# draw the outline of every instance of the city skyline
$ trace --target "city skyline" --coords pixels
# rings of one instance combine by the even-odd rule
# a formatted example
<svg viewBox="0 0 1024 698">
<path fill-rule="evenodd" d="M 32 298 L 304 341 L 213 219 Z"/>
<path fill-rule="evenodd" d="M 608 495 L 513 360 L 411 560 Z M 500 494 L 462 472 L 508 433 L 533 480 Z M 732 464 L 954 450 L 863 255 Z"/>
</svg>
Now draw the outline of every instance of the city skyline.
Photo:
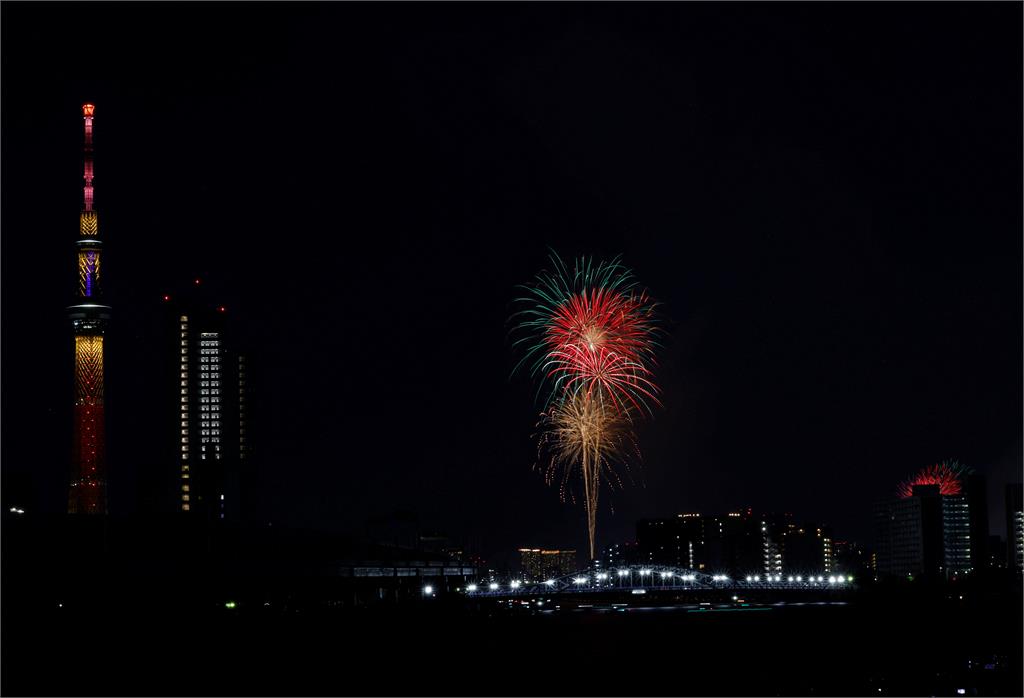
<svg viewBox="0 0 1024 698">
<path fill-rule="evenodd" d="M 257 505 L 268 520 L 299 526 L 357 531 L 369 517 L 410 509 L 456 536 L 470 530 L 490 549 L 513 549 L 524 538 L 582 551 L 582 507 L 562 504 L 532 468 L 535 409 L 527 382 L 507 378 L 513 359 L 504 324 L 514 287 L 542 267 L 550 246 L 561 254 L 623 255 L 666 308 L 668 340 L 659 367 L 665 412 L 640 428 L 644 485 L 614 495 L 615 515 L 602 514 L 598 539 L 610 543 L 628 539 L 634 520 L 696 509 L 794 510 L 830 524 L 848 538 L 870 542 L 872 503 L 917 469 L 955 457 L 988 477 L 991 531 L 1000 532 L 1002 484 L 1020 479 L 1020 172 L 1008 154 L 1019 150 L 1013 70 L 1000 67 L 1006 44 L 987 42 L 943 75 L 975 99 L 947 104 L 950 84 L 920 81 L 898 35 L 913 17 L 894 8 L 891 30 L 875 28 L 877 53 L 865 59 L 812 8 L 777 9 L 759 19 L 834 61 L 841 88 L 804 66 L 820 98 L 792 77 L 771 84 L 805 106 L 799 115 L 775 110 L 761 79 L 800 63 L 774 53 L 760 69 L 740 64 L 693 27 L 734 32 L 758 52 L 772 47 L 753 14 L 686 6 L 650 10 L 665 27 L 632 17 L 620 25 L 614 7 L 579 7 L 536 34 L 537 43 L 520 48 L 516 36 L 539 11 L 525 6 L 458 16 L 444 48 L 418 40 L 417 8 L 398 19 L 373 6 L 252 9 L 255 30 L 249 38 L 221 31 L 233 20 L 216 12 L 187 57 L 170 50 L 197 9 L 125 9 L 159 19 L 145 43 L 98 23 L 91 69 L 79 70 L 73 36 L 83 9 L 64 6 L 46 27 L 7 38 L 4 207 L 5 288 L 32 289 L 23 297 L 4 293 L 5 325 L 24 329 L 30 343 L 4 332 L 4 474 L 27 477 L 43 513 L 66 508 L 69 428 L 66 321 L 62 325 L 81 173 L 81 103 L 98 105 L 97 184 L 104 212 L 104 283 L 116 312 L 105 351 L 117 359 L 107 377 L 111 514 L 142 513 L 138 488 L 155 460 L 145 357 L 155 348 L 141 328 L 174 285 L 197 276 L 216 288 L 230 316 L 249 328 L 262 383 L 255 416 L 266 447 L 261 470 Z M 982 37 L 1000 8 L 965 11 L 941 6 L 921 49 L 939 72 L 950 66 L 939 26 Z M 321 24 L 350 19 L 344 46 L 327 49 Z M 6 5 L 7 22 L 33 22 L 37 7 Z M 396 441 L 392 418 L 403 404 L 416 412 Z M 373 42 L 391 33 L 408 41 L 393 55 Z M 847 19 L 871 28 L 882 8 L 865 8 Z M 884 102 L 902 98 L 900 118 L 878 120 Z M 816 493 L 837 486 L 847 493 L 840 502 L 819 502 Z M 686 78 L 670 82 L 653 69 L 665 61 Z M 565 57 L 547 77 L 538 67 L 553 54 Z M 23 71 L 33 45 L 43 56 Z M 340 74 L 345 89 L 326 88 Z"/>
</svg>

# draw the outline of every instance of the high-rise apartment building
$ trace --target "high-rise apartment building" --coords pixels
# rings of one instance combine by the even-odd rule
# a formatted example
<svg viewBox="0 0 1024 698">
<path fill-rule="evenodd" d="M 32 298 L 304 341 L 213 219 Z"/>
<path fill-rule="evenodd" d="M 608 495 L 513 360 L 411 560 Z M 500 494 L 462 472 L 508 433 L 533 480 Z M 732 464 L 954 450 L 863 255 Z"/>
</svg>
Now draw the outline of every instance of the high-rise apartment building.
<svg viewBox="0 0 1024 698">
<path fill-rule="evenodd" d="M 1007 536 L 1006 546 L 1007 550 L 1007 561 L 1008 569 L 1015 570 L 1019 573 L 1024 569 L 1024 500 L 1022 483 L 1012 483 L 1006 485 L 1005 492 Z"/>
<path fill-rule="evenodd" d="M 930 576 L 953 576 L 971 571 L 971 538 L 969 505 L 965 494 L 941 495 L 939 485 L 913 485 L 912 496 L 885 500 L 876 507 L 876 537 L 878 556 L 878 575 L 883 576 L 925 575 Z"/>
<path fill-rule="evenodd" d="M 190 515 L 210 519 L 236 518 L 240 505 L 241 481 L 249 454 L 247 426 L 247 372 L 246 357 L 238 351 L 234 335 L 230 332 L 227 309 L 212 302 L 201 287 L 201 280 L 197 279 L 188 291 L 163 298 L 170 314 L 167 322 L 173 329 L 173 351 L 169 359 L 173 388 L 167 395 L 173 405 L 174 497 L 176 510 Z"/>
<path fill-rule="evenodd" d="M 789 573 L 805 574 L 810 573 L 828 573 L 838 570 L 830 534 L 820 526 L 791 526 L 781 536 L 781 545 L 784 570 Z"/>
</svg>

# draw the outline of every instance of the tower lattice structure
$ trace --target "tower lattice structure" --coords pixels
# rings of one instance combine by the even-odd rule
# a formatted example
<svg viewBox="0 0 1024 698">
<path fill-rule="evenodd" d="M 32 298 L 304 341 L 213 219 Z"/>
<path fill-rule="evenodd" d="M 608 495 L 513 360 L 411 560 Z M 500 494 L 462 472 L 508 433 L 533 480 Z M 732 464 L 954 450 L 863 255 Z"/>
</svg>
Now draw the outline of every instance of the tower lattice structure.
<svg viewBox="0 0 1024 698">
<path fill-rule="evenodd" d="M 74 414 L 72 468 L 69 491 L 68 510 L 69 514 L 105 514 L 107 510 L 105 446 L 104 383 L 104 334 L 110 318 L 110 307 L 104 304 L 101 283 L 101 266 L 102 248 L 93 194 L 93 138 L 94 104 L 84 104 L 82 108 L 84 124 L 84 167 L 83 208 L 80 215 L 80 231 L 76 243 L 77 277 L 76 303 L 67 309 L 74 336 Z"/>
</svg>

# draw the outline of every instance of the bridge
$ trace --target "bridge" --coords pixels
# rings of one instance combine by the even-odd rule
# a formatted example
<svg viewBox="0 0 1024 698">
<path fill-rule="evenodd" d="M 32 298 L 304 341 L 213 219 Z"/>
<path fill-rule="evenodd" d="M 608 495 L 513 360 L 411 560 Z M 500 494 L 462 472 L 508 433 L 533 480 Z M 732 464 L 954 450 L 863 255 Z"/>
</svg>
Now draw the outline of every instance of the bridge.
<svg viewBox="0 0 1024 698">
<path fill-rule="evenodd" d="M 815 590 L 833 590 L 848 589 L 853 586 L 853 577 L 837 573 L 809 575 L 781 574 L 766 575 L 762 574 L 748 575 L 735 579 L 723 574 L 709 574 L 691 569 L 651 565 L 625 565 L 606 570 L 588 570 L 539 582 L 512 579 L 502 582 L 490 581 L 467 584 L 464 591 L 469 596 L 499 598 L 539 595 L 601 593 L 613 592 L 639 594 L 666 591 L 682 592 L 691 591 Z"/>
</svg>

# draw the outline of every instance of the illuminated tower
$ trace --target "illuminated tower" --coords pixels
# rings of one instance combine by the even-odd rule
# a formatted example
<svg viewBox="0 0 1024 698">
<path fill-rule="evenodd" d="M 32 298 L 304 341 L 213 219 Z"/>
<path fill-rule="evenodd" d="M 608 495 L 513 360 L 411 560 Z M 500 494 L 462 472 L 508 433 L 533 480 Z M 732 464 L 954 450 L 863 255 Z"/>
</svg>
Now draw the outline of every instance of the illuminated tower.
<svg viewBox="0 0 1024 698">
<path fill-rule="evenodd" d="M 104 332 L 110 317 L 110 307 L 104 304 L 101 288 L 101 257 L 102 249 L 93 197 L 93 126 L 94 104 L 84 104 L 82 108 L 84 123 L 84 186 L 83 209 L 80 215 L 80 232 L 77 242 L 77 283 L 76 304 L 69 307 L 68 312 L 73 327 L 75 355 L 73 448 L 68 510 L 70 514 L 105 514 L 107 509 L 106 495 L 104 393 Z"/>
</svg>

